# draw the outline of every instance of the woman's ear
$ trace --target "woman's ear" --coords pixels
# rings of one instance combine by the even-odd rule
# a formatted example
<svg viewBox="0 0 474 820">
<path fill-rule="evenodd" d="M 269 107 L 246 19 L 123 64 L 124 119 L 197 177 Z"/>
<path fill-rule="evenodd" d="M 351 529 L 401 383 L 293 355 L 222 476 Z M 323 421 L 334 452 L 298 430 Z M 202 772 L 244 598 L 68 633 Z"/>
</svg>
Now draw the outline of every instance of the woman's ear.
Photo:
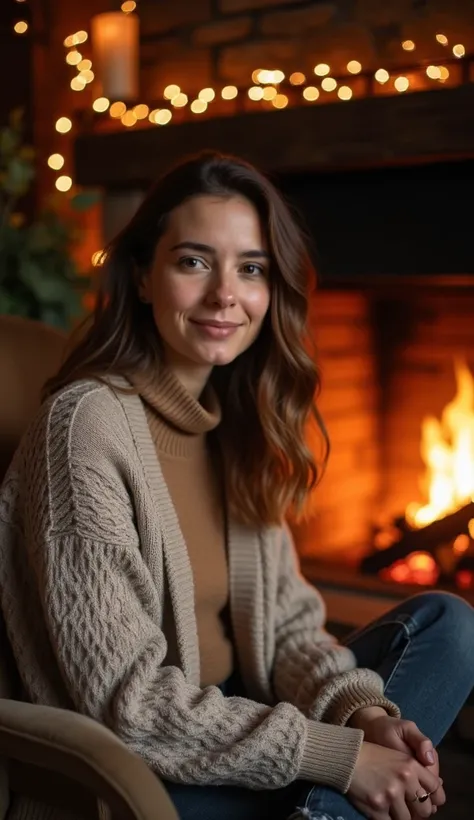
<svg viewBox="0 0 474 820">
<path fill-rule="evenodd" d="M 152 303 L 152 297 L 151 278 L 150 271 L 137 268 L 135 276 L 138 294 L 140 301 L 146 304 Z"/>
</svg>

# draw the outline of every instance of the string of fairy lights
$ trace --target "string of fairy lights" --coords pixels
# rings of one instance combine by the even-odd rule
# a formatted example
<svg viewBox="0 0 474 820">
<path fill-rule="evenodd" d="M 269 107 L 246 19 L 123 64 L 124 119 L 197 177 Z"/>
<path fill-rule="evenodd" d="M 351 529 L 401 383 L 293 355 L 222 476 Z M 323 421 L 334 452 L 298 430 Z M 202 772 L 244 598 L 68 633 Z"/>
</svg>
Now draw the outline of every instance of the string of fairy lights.
<svg viewBox="0 0 474 820">
<path fill-rule="evenodd" d="M 179 110 L 189 112 L 190 116 L 198 116 L 205 113 L 217 100 L 236 104 L 240 100 L 259 104 L 265 108 L 283 109 L 289 106 L 336 100 L 347 102 L 357 95 L 361 97 L 360 88 L 354 91 L 354 84 L 357 79 L 366 81 L 362 96 L 368 96 L 375 83 L 391 94 L 417 90 L 417 84 L 410 76 L 410 70 L 390 71 L 382 67 L 368 73 L 357 59 L 348 61 L 345 76 L 332 76 L 330 65 L 322 62 L 315 65 L 311 76 L 298 70 L 286 77 L 284 71 L 258 68 L 251 73 L 252 84 L 244 89 L 230 84 L 219 88 L 205 87 L 195 95 L 190 95 L 177 84 L 168 84 L 163 90 L 163 99 L 155 105 L 139 102 L 129 107 L 122 100 L 111 100 L 104 96 L 93 99 L 91 105 L 95 116 L 108 117 L 127 128 L 147 122 L 157 126 L 164 126 L 172 121 Z M 67 36 L 64 41 L 65 61 L 76 72 L 70 81 L 70 89 L 76 92 L 82 92 L 95 80 L 91 56 L 84 57 L 82 51 L 88 51 L 89 32 L 81 30 Z M 453 63 L 467 57 L 463 43 L 451 45 L 447 36 L 437 32 L 434 37 L 439 47 L 445 50 L 444 59 L 429 65 L 414 65 L 415 70 L 423 72 L 427 82 L 437 85 L 444 84 L 449 78 Z M 66 136 L 73 128 L 73 111 L 75 106 L 71 104 L 71 111 L 57 119 L 54 126 L 57 133 Z M 56 177 L 54 184 L 58 191 L 67 192 L 73 187 L 72 175 L 63 173 Z M 50 154 L 47 160 L 48 166 L 55 171 L 63 171 L 66 161 L 63 153 Z M 136 12 L 137 4 L 134 0 L 124 0 L 120 10 L 125 14 Z M 26 20 L 18 20 L 14 25 L 14 32 L 20 36 L 30 29 Z M 406 52 L 415 52 L 417 43 L 407 38 L 400 46 Z M 27 0 L 14 0 L 24 4 Z"/>
</svg>

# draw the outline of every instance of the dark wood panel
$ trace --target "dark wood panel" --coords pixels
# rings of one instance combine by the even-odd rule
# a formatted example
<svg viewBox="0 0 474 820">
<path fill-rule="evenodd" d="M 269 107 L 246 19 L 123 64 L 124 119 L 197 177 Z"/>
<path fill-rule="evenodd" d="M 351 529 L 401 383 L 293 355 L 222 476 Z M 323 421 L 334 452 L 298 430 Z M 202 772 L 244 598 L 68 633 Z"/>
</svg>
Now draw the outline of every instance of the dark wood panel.
<svg viewBox="0 0 474 820">
<path fill-rule="evenodd" d="M 474 84 L 457 88 L 388 97 L 371 98 L 340 103 L 294 108 L 276 112 L 261 112 L 230 117 L 203 119 L 177 125 L 103 133 L 84 133 L 77 138 L 75 147 L 76 177 L 79 184 L 124 187 L 147 183 L 172 163 L 187 154 L 210 147 L 243 156 L 267 170 L 283 172 L 311 169 L 330 170 L 456 158 L 474 157 Z"/>
</svg>

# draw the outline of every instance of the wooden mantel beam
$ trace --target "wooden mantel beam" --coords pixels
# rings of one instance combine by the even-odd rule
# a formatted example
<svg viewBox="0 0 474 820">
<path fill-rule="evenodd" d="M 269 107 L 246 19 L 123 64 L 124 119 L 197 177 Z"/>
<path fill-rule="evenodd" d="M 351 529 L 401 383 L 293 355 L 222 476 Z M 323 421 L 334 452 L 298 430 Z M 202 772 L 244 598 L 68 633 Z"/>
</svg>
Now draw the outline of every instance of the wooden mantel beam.
<svg viewBox="0 0 474 820">
<path fill-rule="evenodd" d="M 210 118 L 174 125 L 109 133 L 82 133 L 75 143 L 76 179 L 80 185 L 122 189 L 147 184 L 168 166 L 183 156 L 209 147 L 240 155 L 264 169 L 276 172 L 345 169 L 474 157 L 474 83 L 456 88 L 372 98 L 267 112 L 259 112 L 231 117 Z"/>
</svg>

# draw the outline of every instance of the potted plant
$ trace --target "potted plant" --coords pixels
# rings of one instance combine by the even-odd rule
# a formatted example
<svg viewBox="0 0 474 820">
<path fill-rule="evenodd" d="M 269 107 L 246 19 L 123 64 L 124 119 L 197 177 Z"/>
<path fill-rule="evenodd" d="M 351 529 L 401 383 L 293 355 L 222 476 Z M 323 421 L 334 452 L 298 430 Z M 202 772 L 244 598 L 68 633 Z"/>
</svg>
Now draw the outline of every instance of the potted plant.
<svg viewBox="0 0 474 820">
<path fill-rule="evenodd" d="M 82 298 L 90 280 L 88 276 L 80 275 L 71 254 L 71 246 L 77 238 L 75 227 L 52 209 L 46 209 L 29 221 L 21 209 L 22 202 L 30 190 L 35 176 L 33 149 L 24 142 L 22 111 L 14 111 L 10 117 L 9 124 L 0 130 L 0 314 L 18 315 L 38 320 L 57 327 L 67 329 L 82 313 Z M 82 210 L 91 206 L 97 198 L 95 193 L 83 192 L 72 197 L 70 201 L 73 209 Z"/>
</svg>

